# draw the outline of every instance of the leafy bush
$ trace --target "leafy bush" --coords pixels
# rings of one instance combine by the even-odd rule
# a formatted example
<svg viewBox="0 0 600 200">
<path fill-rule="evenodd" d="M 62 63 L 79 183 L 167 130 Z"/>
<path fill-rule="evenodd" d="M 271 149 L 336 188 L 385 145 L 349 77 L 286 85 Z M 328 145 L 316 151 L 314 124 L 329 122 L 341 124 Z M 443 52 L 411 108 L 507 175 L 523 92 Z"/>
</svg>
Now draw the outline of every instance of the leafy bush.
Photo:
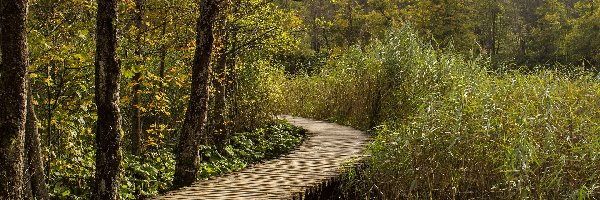
<svg viewBox="0 0 600 200">
<path fill-rule="evenodd" d="M 232 137 L 231 144 L 225 148 L 225 153 L 220 153 L 216 151 L 214 146 L 209 147 L 205 145 L 202 151 L 203 157 L 208 160 L 201 163 L 201 169 L 199 173 L 199 178 L 205 178 L 242 169 L 251 164 L 267 159 L 275 158 L 292 150 L 306 138 L 306 130 L 293 126 L 287 122 L 279 121 L 271 124 L 264 128 L 259 128 L 252 132 L 245 132 L 236 134 Z"/>
<path fill-rule="evenodd" d="M 294 126 L 284 121 L 275 121 L 263 128 L 259 128 L 254 131 L 235 134 L 230 145 L 226 147 L 226 154 L 219 153 L 214 146 L 202 146 L 201 153 L 204 159 L 201 164 L 198 178 L 206 178 L 242 169 L 250 164 L 277 157 L 290 151 L 302 142 L 307 136 L 305 130 Z M 149 150 L 140 158 L 128 153 L 124 154 L 122 183 L 120 194 L 122 199 L 135 199 L 155 196 L 170 189 L 175 167 L 174 155 L 171 148 L 160 148 Z M 51 164 L 54 173 L 49 176 L 52 190 L 50 192 L 54 199 L 90 199 L 91 191 L 94 180 L 94 154 L 92 149 L 88 149 L 85 155 L 71 157 L 75 160 L 54 160 Z"/>
<path fill-rule="evenodd" d="M 373 45 L 363 51 L 358 49 L 330 58 L 327 68 L 317 75 L 292 77 L 287 83 L 288 88 L 287 111 L 293 114 L 332 120 L 363 129 L 370 129 L 376 139 L 368 148 L 367 167 L 352 174 L 356 177 L 346 186 L 367 196 L 382 199 L 464 199 L 468 198 L 521 199 L 530 198 L 539 199 L 590 198 L 600 195 L 600 100 L 600 83 L 588 72 L 575 70 L 570 72 L 542 71 L 527 74 L 515 71 L 496 73 L 487 71 L 488 62 L 484 59 L 468 60 L 450 52 L 441 52 L 420 41 L 410 28 L 404 27 L 391 33 L 385 41 Z"/>
<path fill-rule="evenodd" d="M 121 192 L 122 199 L 137 199 L 140 197 L 149 197 L 157 195 L 170 189 L 172 180 L 174 175 L 175 162 L 174 155 L 168 148 L 160 148 L 162 149 L 145 154 L 142 158 L 138 158 L 133 155 L 129 154 L 126 155 L 123 163 L 124 175 L 122 179 Z"/>
</svg>

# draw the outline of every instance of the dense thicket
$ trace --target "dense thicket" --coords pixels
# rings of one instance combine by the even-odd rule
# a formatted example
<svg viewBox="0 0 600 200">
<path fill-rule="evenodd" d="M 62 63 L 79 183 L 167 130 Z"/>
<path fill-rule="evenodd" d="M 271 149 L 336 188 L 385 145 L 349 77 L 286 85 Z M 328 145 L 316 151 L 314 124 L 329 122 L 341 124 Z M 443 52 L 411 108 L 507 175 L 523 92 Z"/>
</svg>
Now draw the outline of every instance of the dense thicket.
<svg viewBox="0 0 600 200">
<path fill-rule="evenodd" d="M 600 94 L 600 84 L 594 74 L 582 69 L 566 72 L 541 70 L 529 73 L 514 71 L 494 73 L 489 59 L 466 59 L 458 54 L 436 50 L 430 44 L 422 42 L 412 29 L 406 27 L 392 32 L 383 40 L 361 49 L 355 48 L 339 55 L 328 63 L 321 72 L 312 76 L 297 76 L 287 82 L 287 112 L 296 115 L 325 119 L 371 131 L 376 140 L 369 146 L 365 168 L 358 172 L 360 176 L 348 179 L 349 194 L 358 194 L 379 199 L 529 199 L 584 199 L 599 196 L 600 173 L 598 148 L 600 144 L 598 102 L 597 98 Z M 359 198 L 354 196 L 347 196 L 343 198 Z"/>
</svg>

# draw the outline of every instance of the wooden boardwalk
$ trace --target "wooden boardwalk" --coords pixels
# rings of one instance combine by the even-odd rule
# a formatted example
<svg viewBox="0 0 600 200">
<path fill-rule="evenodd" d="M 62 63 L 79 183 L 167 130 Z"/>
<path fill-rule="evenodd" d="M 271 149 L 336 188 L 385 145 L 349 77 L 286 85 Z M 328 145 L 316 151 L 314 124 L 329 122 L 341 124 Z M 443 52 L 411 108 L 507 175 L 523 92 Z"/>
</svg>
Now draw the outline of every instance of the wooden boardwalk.
<svg viewBox="0 0 600 200">
<path fill-rule="evenodd" d="M 311 135 L 303 144 L 291 153 L 276 159 L 257 164 L 240 171 L 206 180 L 200 181 L 188 187 L 185 187 L 156 198 L 157 199 L 176 199 L 187 200 L 191 199 L 214 200 L 257 199 L 303 199 L 312 193 L 317 192 L 339 176 L 344 170 L 346 166 L 353 166 L 348 162 L 360 158 L 363 149 L 368 140 L 368 136 L 363 132 L 345 126 L 319 121 L 287 116 L 281 116 L 293 124 L 306 129 Z"/>
</svg>

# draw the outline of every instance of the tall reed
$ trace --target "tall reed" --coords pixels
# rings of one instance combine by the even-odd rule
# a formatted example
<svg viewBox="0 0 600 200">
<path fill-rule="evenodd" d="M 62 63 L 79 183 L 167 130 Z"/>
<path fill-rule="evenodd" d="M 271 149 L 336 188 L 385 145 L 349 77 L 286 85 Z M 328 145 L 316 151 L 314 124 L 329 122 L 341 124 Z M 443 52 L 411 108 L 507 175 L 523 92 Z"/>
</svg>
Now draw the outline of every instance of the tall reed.
<svg viewBox="0 0 600 200">
<path fill-rule="evenodd" d="M 291 114 L 335 121 L 373 132 L 377 136 L 367 150 L 371 156 L 367 161 L 367 166 L 358 178 L 349 182 L 352 190 L 360 190 L 362 194 L 380 199 L 454 199 L 477 198 L 512 199 L 584 199 L 600 196 L 600 82 L 584 70 L 558 71 L 519 72 L 515 71 L 497 73 L 488 71 L 486 59 L 469 60 L 448 51 L 440 51 L 421 41 L 410 28 L 406 27 L 391 32 L 385 41 L 377 42 L 364 50 L 354 49 L 330 58 L 326 68 L 316 74 L 291 77 L 285 83 L 285 111 Z"/>
</svg>

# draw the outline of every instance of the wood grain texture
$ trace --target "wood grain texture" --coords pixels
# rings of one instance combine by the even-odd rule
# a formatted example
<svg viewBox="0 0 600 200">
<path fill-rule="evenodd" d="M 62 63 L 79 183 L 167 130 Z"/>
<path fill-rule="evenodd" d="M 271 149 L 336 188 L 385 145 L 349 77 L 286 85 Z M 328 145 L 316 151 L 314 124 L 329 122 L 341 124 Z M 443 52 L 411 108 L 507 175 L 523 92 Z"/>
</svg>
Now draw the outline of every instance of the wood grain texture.
<svg viewBox="0 0 600 200">
<path fill-rule="evenodd" d="M 365 133 L 345 126 L 325 122 L 287 116 L 281 116 L 294 125 L 306 129 L 312 135 L 301 146 L 289 154 L 276 159 L 257 164 L 240 171 L 206 180 L 196 182 L 190 186 L 173 191 L 154 199 L 172 199 L 191 200 L 195 199 L 212 200 L 259 199 L 302 199 L 308 193 L 328 184 L 344 172 L 347 166 L 352 166 L 350 161 L 359 159 L 369 138 Z"/>
</svg>

